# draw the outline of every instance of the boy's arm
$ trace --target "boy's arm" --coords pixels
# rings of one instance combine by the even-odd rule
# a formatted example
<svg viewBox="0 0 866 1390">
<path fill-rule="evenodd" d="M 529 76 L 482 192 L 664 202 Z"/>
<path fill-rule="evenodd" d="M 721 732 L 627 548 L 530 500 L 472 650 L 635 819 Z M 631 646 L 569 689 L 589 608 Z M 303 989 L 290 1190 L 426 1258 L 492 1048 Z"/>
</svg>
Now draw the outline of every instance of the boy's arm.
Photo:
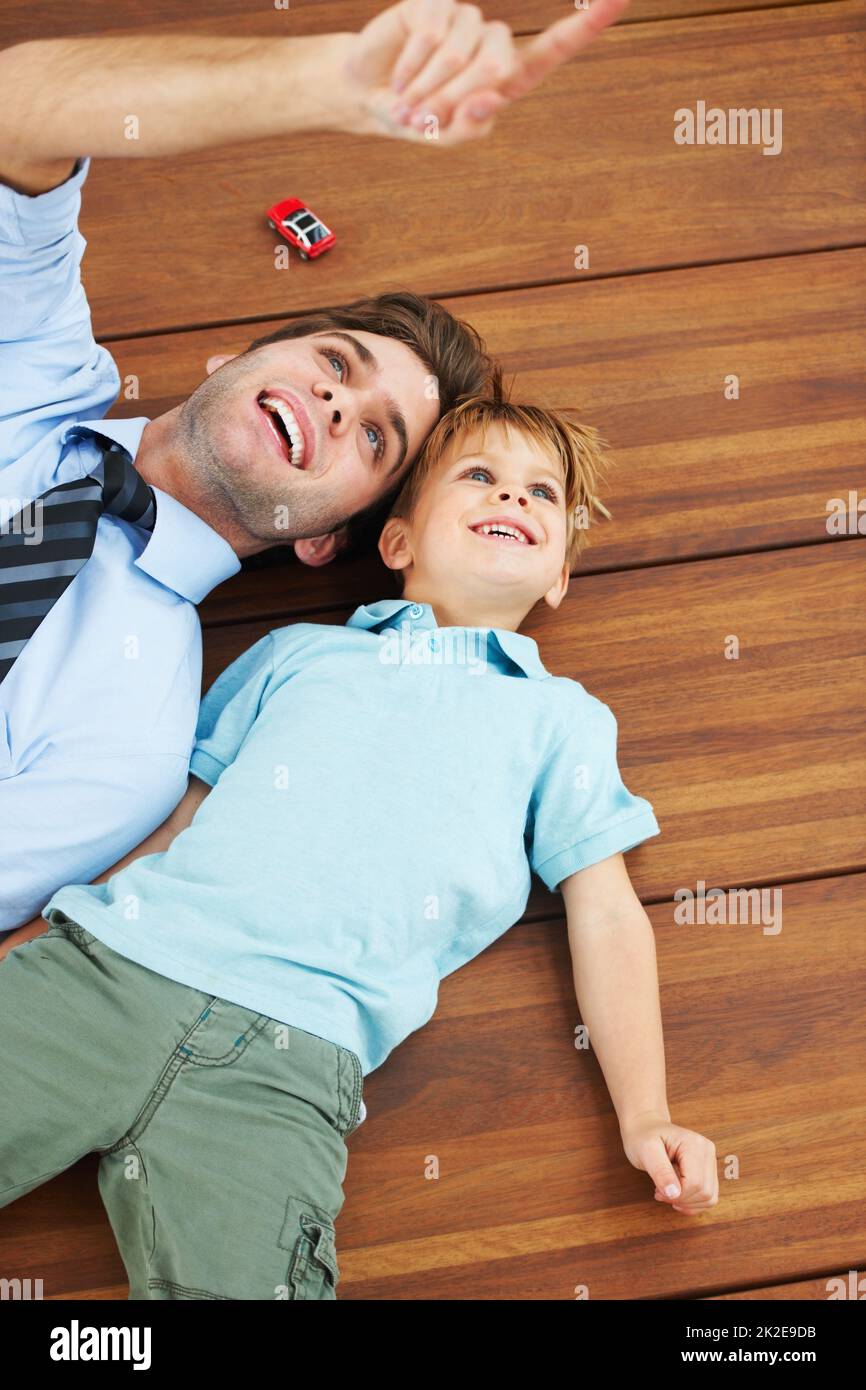
<svg viewBox="0 0 866 1390">
<path fill-rule="evenodd" d="M 96 885 L 105 882 L 114 874 L 138 858 L 166 850 L 178 834 L 190 824 L 200 805 L 212 788 L 206 782 L 190 774 L 187 791 L 172 813 L 142 842 L 93 881 Z M 0 959 L 15 947 L 47 930 L 50 923 L 40 915 L 0 939 Z"/>
<path fill-rule="evenodd" d="M 617 1114 L 623 1139 L 633 1124 L 655 1118 L 670 1122 L 666 1091 L 664 1048 L 653 928 L 629 878 L 621 852 L 567 877 L 560 885 L 565 905 L 576 998 Z"/>
<path fill-rule="evenodd" d="M 565 902 L 577 1000 L 616 1110 L 625 1154 L 632 1165 L 646 1172 L 655 1184 L 654 1198 L 680 1213 L 694 1215 L 719 1203 L 716 1145 L 704 1135 L 672 1123 L 666 1095 L 665 1064 L 653 928 L 631 884 L 620 852 L 561 881 Z"/>
</svg>

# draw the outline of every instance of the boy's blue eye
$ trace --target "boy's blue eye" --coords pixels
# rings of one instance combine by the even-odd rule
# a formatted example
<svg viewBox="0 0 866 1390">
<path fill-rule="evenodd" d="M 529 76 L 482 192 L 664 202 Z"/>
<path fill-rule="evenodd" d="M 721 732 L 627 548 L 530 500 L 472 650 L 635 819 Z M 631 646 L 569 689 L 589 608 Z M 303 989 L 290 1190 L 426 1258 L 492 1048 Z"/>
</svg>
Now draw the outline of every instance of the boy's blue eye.
<svg viewBox="0 0 866 1390">
<path fill-rule="evenodd" d="M 548 500 L 555 503 L 557 500 L 557 494 L 553 487 L 546 484 L 535 484 L 530 487 L 530 492 L 535 493 L 539 493 Z M 470 469 L 465 476 L 472 479 L 478 476 L 482 476 L 486 480 L 492 480 L 492 473 L 486 467 L 478 466 Z"/>
</svg>

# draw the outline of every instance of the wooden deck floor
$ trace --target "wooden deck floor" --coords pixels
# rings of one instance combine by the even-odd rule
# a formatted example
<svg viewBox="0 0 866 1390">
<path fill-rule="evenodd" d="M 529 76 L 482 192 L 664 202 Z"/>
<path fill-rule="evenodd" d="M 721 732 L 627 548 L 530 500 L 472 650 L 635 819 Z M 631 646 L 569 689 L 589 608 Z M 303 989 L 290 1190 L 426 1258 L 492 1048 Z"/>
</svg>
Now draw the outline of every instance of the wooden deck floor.
<svg viewBox="0 0 866 1390">
<path fill-rule="evenodd" d="M 563 607 L 528 624 L 550 670 L 577 678 L 616 711 L 625 782 L 653 803 L 663 834 L 627 856 L 633 879 L 656 929 L 672 1115 L 715 1140 L 720 1164 L 720 1204 L 696 1219 L 661 1208 L 621 1152 L 615 1116 L 596 1060 L 571 1045 L 577 1017 L 561 901 L 536 885 L 524 922 L 441 986 L 438 1013 L 366 1081 L 367 1120 L 353 1136 L 339 1236 L 342 1299 L 568 1299 L 585 1283 L 594 1299 L 825 1298 L 827 1278 L 866 1266 L 863 1001 L 866 982 L 866 637 L 864 536 L 828 533 L 827 502 L 858 490 L 866 518 L 863 365 L 866 336 L 863 101 L 866 4 L 861 0 L 751 6 L 736 0 L 633 0 L 628 21 L 503 120 L 493 139 L 449 152 L 319 135 L 287 150 L 276 142 L 155 163 L 94 163 L 84 194 L 85 276 L 97 333 L 142 392 L 112 413 L 152 416 L 177 404 L 201 379 L 208 354 L 239 349 L 293 312 L 402 284 L 441 299 L 480 329 L 523 398 L 580 409 L 611 443 L 616 464 L 606 501 L 613 515 L 585 554 Z M 95 1155 L 3 1211 L 0 1256 L 22 1276 L 42 1277 L 47 1298 L 125 1299 L 124 1273 L 97 1191 Z M 312 570 L 296 565 L 239 574 L 204 603 L 206 683 L 269 628 L 302 617 L 340 623 L 357 604 L 390 591 L 377 560 L 363 559 Z M 145 9 L 87 0 L 52 15 L 52 32 L 101 32 L 144 22 L 221 34 L 358 28 L 381 4 L 330 0 L 281 12 L 232 0 L 155 0 Z M 672 113 L 701 99 L 718 106 L 783 109 L 783 153 L 765 158 L 757 147 L 676 146 Z M 263 208 L 297 189 L 342 235 L 324 262 L 275 272 Z M 781 889 L 783 930 L 766 935 L 760 925 L 676 926 L 674 892 L 705 887 Z M 32 7 L 1 0 L 0 43 L 33 36 Z M 482 4 L 523 31 L 527 9 L 513 0 Z M 534 7 L 539 27 L 563 11 L 551 0 Z M 590 269 L 573 270 L 574 245 L 590 246 Z M 438 1181 L 424 1178 L 429 1153 L 440 1161 Z M 739 638 L 739 660 L 724 657 L 729 635 Z M 739 377 L 739 399 L 724 395 L 729 375 Z M 218 217 L 199 216 L 217 191 Z"/>
</svg>

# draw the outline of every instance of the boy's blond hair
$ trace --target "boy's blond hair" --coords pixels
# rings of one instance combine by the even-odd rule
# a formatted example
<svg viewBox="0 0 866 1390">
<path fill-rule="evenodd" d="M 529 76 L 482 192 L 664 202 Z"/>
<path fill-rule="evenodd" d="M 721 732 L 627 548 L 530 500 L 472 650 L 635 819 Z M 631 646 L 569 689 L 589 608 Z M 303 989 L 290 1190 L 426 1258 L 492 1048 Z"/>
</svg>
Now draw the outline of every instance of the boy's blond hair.
<svg viewBox="0 0 866 1390">
<path fill-rule="evenodd" d="M 610 460 L 605 450 L 605 443 L 595 428 L 572 420 L 567 411 L 511 401 L 502 383 L 501 369 L 495 368 L 489 387 L 484 393 L 465 398 L 444 415 L 433 429 L 394 502 L 389 515 L 409 520 L 425 483 L 454 439 L 479 430 L 484 440 L 488 426 L 498 423 L 527 435 L 562 464 L 567 517 L 566 557 L 570 571 L 586 542 L 594 510 L 610 518 L 610 514 L 596 494 Z"/>
</svg>

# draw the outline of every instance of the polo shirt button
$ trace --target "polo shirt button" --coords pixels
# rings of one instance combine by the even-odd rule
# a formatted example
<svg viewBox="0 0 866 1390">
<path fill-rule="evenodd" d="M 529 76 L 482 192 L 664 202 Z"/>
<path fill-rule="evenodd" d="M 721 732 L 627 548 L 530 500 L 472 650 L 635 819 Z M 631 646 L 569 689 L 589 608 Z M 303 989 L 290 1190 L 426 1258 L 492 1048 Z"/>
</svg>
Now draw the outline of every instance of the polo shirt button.
<svg viewBox="0 0 866 1390">
<path fill-rule="evenodd" d="M 410 615 L 414 618 L 422 617 L 423 609 L 419 604 L 412 604 L 410 608 Z"/>
</svg>

